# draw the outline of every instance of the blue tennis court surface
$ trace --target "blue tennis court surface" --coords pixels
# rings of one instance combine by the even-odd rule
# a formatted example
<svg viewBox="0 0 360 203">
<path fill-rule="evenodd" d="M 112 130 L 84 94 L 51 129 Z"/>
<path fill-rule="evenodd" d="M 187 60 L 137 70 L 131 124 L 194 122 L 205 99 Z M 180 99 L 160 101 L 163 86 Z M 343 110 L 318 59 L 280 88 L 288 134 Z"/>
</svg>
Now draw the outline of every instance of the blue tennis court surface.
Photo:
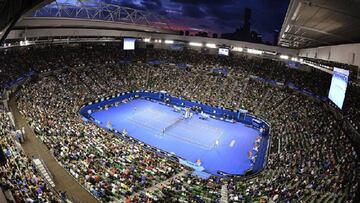
<svg viewBox="0 0 360 203">
<path fill-rule="evenodd" d="M 127 103 L 123 103 L 118 106 L 111 107 L 106 110 L 102 110 L 92 113 L 90 116 L 99 121 L 102 127 L 106 128 L 109 120 L 112 128 L 120 132 L 125 128 L 127 132 L 130 136 L 150 145 L 176 155 L 187 160 L 195 163 L 199 158 L 201 161 L 201 165 L 208 171 L 213 174 L 217 174 L 217 171 L 222 171 L 231 174 L 244 174 L 251 166 L 251 162 L 248 156 L 248 152 L 253 149 L 256 138 L 260 132 L 241 123 L 232 123 L 210 118 L 206 120 L 199 119 L 199 115 L 195 114 L 190 118 L 184 119 L 183 114 L 179 112 L 175 112 L 173 108 L 157 102 L 143 99 L 137 99 Z M 215 144 L 218 140 L 218 145 Z"/>
</svg>

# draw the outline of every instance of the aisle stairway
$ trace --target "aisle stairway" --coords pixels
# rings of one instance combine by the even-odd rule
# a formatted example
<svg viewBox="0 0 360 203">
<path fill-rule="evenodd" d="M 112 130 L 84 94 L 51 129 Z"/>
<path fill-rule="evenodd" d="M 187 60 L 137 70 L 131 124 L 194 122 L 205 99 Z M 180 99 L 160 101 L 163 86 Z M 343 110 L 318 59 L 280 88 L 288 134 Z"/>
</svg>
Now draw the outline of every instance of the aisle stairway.
<svg viewBox="0 0 360 203">
<path fill-rule="evenodd" d="M 257 115 L 261 114 L 260 113 L 260 109 L 261 110 L 265 102 L 266 102 L 270 99 L 268 98 L 271 98 L 271 91 L 269 91 L 269 87 L 265 87 L 267 86 L 264 87 L 268 89 L 264 95 L 261 101 L 259 106 L 256 108 L 255 113 Z"/>
<path fill-rule="evenodd" d="M 178 177 L 185 176 L 188 172 L 189 171 L 185 170 L 164 181 L 156 184 L 151 187 L 145 189 L 136 193 L 132 194 L 131 197 L 138 196 L 140 196 L 141 193 L 150 193 L 150 194 L 156 190 L 160 188 L 161 188 L 162 185 L 166 185 L 170 183 L 170 181 Z M 114 202 L 112 203 L 116 203 L 125 202 L 126 201 L 125 197 L 123 201 L 119 200 L 112 201 Z"/>
<path fill-rule="evenodd" d="M 54 188 L 55 186 L 55 184 L 50 174 L 50 173 L 46 167 L 43 163 L 39 158 L 33 158 L 32 160 L 36 168 L 40 173 L 43 178 L 44 176 L 44 178 L 50 186 Z"/>
<path fill-rule="evenodd" d="M 241 101 L 244 94 L 247 89 L 250 79 L 248 76 L 247 78 L 245 78 L 244 82 L 244 86 L 240 96 Z"/>
<path fill-rule="evenodd" d="M 228 191 L 227 184 L 223 184 L 225 185 L 222 185 L 221 192 L 221 196 L 220 203 L 228 203 Z"/>
</svg>

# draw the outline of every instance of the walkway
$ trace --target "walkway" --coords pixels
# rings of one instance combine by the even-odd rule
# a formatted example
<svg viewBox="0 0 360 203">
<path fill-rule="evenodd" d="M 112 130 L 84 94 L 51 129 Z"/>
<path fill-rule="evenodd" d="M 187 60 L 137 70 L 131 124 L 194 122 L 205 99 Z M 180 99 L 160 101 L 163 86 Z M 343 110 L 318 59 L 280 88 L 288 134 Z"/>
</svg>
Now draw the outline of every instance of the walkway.
<svg viewBox="0 0 360 203">
<path fill-rule="evenodd" d="M 17 104 L 15 99 L 13 96 L 9 102 L 9 106 L 14 117 L 15 122 L 17 129 L 24 127 L 25 129 L 26 139 L 22 146 L 26 154 L 30 156 L 40 156 L 43 160 L 53 176 L 55 184 L 56 184 L 55 189 L 57 192 L 62 191 L 66 191 L 67 197 L 75 203 L 98 203 L 99 201 L 86 190 L 58 163 L 44 144 L 36 137 L 34 132 L 22 116 L 17 108 Z"/>
</svg>

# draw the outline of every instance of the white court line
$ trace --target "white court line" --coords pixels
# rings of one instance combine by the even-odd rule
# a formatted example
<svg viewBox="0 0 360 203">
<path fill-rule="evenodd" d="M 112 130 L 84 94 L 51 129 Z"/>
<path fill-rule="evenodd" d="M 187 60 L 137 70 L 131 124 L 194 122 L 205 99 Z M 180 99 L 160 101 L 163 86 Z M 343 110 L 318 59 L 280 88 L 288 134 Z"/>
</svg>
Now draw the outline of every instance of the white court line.
<svg viewBox="0 0 360 203">
<path fill-rule="evenodd" d="M 173 119 L 163 119 L 169 117 L 167 112 L 165 112 L 149 107 L 139 110 L 138 108 L 133 114 L 129 115 L 126 119 L 137 126 L 148 129 L 154 132 L 156 137 L 163 137 L 167 135 L 175 138 L 181 141 L 187 142 L 208 150 L 214 148 L 216 141 L 221 139 L 224 135 L 225 131 L 219 128 L 217 128 L 211 125 L 200 122 L 197 122 L 192 119 L 198 119 L 198 117 L 194 117 L 191 119 L 186 119 L 178 125 L 173 127 L 176 129 L 177 133 L 160 133 L 162 129 L 154 127 L 154 122 L 163 124 L 159 126 L 165 125 L 167 126 L 172 124 L 174 119 L 178 119 L 178 116 Z M 182 136 L 187 132 L 191 132 L 193 128 L 198 130 L 212 133 L 209 134 L 213 134 L 214 139 L 210 140 L 210 144 L 207 144 L 198 139 L 195 138 L 201 136 L 203 137 L 209 135 L 206 133 L 199 133 L 195 135 L 189 136 Z M 143 117 L 142 114 L 151 115 L 149 116 Z M 146 118 L 149 117 L 149 119 Z"/>
</svg>

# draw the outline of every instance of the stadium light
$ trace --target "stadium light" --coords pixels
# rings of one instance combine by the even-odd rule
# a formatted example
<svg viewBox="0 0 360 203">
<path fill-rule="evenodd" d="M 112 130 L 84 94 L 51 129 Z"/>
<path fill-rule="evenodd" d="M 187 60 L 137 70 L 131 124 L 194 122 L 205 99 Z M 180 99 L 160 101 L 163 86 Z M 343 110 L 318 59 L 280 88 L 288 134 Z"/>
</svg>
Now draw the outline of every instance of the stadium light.
<svg viewBox="0 0 360 203">
<path fill-rule="evenodd" d="M 206 47 L 211 48 L 216 48 L 216 44 L 210 43 L 208 43 L 207 42 Z"/>
<path fill-rule="evenodd" d="M 27 40 L 23 40 L 25 41 L 20 41 L 20 46 L 25 46 L 30 45 L 30 42 Z"/>
<path fill-rule="evenodd" d="M 297 62 L 299 61 L 299 59 L 295 57 L 292 57 L 291 60 Z"/>
<path fill-rule="evenodd" d="M 145 42 L 150 42 L 152 40 L 150 38 L 146 38 L 142 40 Z"/>
<path fill-rule="evenodd" d="M 247 52 L 251 54 L 254 54 L 259 55 L 263 54 L 263 51 L 262 51 L 255 49 L 247 49 Z"/>
<path fill-rule="evenodd" d="M 289 56 L 285 55 L 280 55 L 280 59 L 288 60 L 289 58 Z"/>
<path fill-rule="evenodd" d="M 242 52 L 243 52 L 244 49 L 241 47 L 235 47 L 234 46 L 233 51 Z"/>
<path fill-rule="evenodd" d="M 275 52 L 268 51 L 264 51 L 265 54 L 273 55 L 274 56 L 278 54 Z"/>
<path fill-rule="evenodd" d="M 165 40 L 165 44 L 174 44 L 174 41 L 172 40 Z"/>
<path fill-rule="evenodd" d="M 190 42 L 189 45 L 192 46 L 201 47 L 204 45 L 202 43 L 194 42 Z"/>
</svg>

